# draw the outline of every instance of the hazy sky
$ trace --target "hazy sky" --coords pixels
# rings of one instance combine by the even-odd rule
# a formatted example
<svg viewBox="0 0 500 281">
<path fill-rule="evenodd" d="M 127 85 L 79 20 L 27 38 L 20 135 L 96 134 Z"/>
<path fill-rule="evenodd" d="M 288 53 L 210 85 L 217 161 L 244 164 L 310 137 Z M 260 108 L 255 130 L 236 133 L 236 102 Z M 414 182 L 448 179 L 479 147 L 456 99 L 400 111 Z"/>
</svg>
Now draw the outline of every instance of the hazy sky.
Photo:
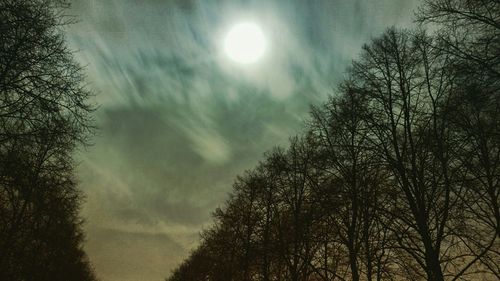
<svg viewBox="0 0 500 281">
<path fill-rule="evenodd" d="M 75 0 L 71 12 L 81 20 L 68 29 L 68 38 L 72 47 L 79 50 L 75 55 L 80 63 L 86 66 L 89 87 L 96 92 L 95 101 L 100 107 L 95 116 L 100 129 L 93 146 L 79 153 L 79 178 L 86 197 L 83 212 L 86 222 L 87 240 L 86 249 L 102 281 L 163 280 L 197 244 L 200 231 L 210 225 L 210 212 L 223 204 L 235 176 L 256 164 L 264 152 L 276 145 L 286 145 L 289 136 L 299 132 L 311 104 L 319 104 L 334 92 L 336 82 L 342 79 L 346 67 L 360 51 L 361 46 L 390 26 L 410 27 L 417 0 L 242 1 L 134 0 Z M 222 47 L 225 34 L 232 25 L 241 21 L 252 21 L 260 25 L 270 46 L 259 62 L 252 65 L 240 65 L 229 60 Z"/>
</svg>

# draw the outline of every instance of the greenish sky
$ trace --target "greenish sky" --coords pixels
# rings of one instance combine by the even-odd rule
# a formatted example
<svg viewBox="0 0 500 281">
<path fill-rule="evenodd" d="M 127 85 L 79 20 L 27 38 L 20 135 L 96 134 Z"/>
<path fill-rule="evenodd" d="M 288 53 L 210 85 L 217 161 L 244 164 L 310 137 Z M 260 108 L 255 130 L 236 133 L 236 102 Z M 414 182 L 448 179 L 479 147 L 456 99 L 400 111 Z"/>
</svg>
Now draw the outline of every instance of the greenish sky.
<svg viewBox="0 0 500 281">
<path fill-rule="evenodd" d="M 210 225 L 210 212 L 224 203 L 235 176 L 252 167 L 262 158 L 262 154 L 276 145 L 286 145 L 288 137 L 300 131 L 311 104 L 319 104 L 330 94 L 334 94 L 336 82 L 341 80 L 349 63 L 360 52 L 361 46 L 390 26 L 411 27 L 413 11 L 419 0 L 330 0 L 320 1 L 284 0 L 280 1 L 206 0 L 75 0 L 71 12 L 81 21 L 68 28 L 68 38 L 78 61 L 86 67 L 89 87 L 96 92 L 95 100 L 100 106 L 95 115 L 100 132 L 94 140 L 95 145 L 79 153 L 79 178 L 87 199 L 82 209 L 86 220 L 87 241 L 86 249 L 102 281 L 161 280 L 197 245 L 199 232 Z M 259 62 L 251 65 L 241 65 L 230 61 L 222 50 L 224 35 L 232 24 L 249 20 L 260 25 L 268 41 L 269 48 Z"/>
</svg>

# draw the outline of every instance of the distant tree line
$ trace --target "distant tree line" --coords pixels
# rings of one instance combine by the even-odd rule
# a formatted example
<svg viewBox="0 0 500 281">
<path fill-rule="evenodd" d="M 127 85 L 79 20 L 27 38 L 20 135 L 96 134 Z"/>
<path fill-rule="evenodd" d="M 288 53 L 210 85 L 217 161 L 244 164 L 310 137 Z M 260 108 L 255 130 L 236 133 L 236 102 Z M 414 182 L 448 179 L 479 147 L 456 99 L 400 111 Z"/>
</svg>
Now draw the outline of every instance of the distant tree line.
<svg viewBox="0 0 500 281">
<path fill-rule="evenodd" d="M 83 236 L 81 225 L 82 221 L 78 213 L 82 198 L 76 184 L 72 154 L 76 146 L 87 143 L 89 134 L 92 130 L 91 113 L 93 108 L 88 102 L 91 93 L 85 89 L 81 68 L 74 62 L 71 51 L 66 45 L 63 28 L 72 20 L 63 14 L 68 3 L 62 0 L 0 0 L 0 280 L 17 281 L 59 281 L 87 281 L 96 280 L 93 271 L 82 248 Z"/>
<path fill-rule="evenodd" d="M 291 139 L 289 149 L 277 148 L 267 154 L 257 167 L 238 177 L 225 207 L 214 212 L 215 225 L 203 233 L 200 244 L 166 281 L 217 280 L 265 281 L 276 280 L 306 281 L 319 280 L 426 280 L 430 281 L 459 280 L 500 280 L 500 217 L 499 208 L 500 176 L 500 2 L 495 0 L 427 0 L 418 11 L 417 18 L 422 25 L 430 24 L 435 31 L 430 36 L 422 27 L 417 30 L 400 30 L 392 28 L 363 47 L 361 54 L 348 69 L 348 76 L 324 105 L 312 108 L 304 134 Z"/>
</svg>

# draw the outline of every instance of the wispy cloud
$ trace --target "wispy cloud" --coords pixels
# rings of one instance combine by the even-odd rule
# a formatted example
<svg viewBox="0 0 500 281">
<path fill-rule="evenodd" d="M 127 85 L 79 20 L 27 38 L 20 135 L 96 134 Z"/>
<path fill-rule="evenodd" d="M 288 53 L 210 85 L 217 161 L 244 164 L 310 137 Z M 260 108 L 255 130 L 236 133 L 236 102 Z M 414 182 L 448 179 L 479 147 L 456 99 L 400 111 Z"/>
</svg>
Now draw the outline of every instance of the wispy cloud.
<svg viewBox="0 0 500 281">
<path fill-rule="evenodd" d="M 82 20 L 67 31 L 71 45 L 80 50 L 76 55 L 79 61 L 87 67 L 89 85 L 97 92 L 96 100 L 101 106 L 97 113 L 100 136 L 95 139 L 95 145 L 81 155 L 80 178 L 88 199 L 84 209 L 87 220 L 89 253 L 104 281 L 125 280 L 132 272 L 115 268 L 132 268 L 144 280 L 160 280 L 196 243 L 198 230 L 210 223 L 210 212 L 224 201 L 235 175 L 253 166 L 265 151 L 278 144 L 286 144 L 288 137 L 299 130 L 311 104 L 323 101 L 343 75 L 345 67 L 359 52 L 362 44 L 392 24 L 407 26 L 411 24 L 411 10 L 418 2 L 405 0 L 309 1 L 248 1 L 76 0 L 72 12 Z M 262 26 L 270 47 L 261 62 L 245 68 L 230 62 L 221 49 L 222 39 L 229 26 L 238 20 L 255 20 Z M 150 257 L 142 261 L 139 256 Z"/>
</svg>

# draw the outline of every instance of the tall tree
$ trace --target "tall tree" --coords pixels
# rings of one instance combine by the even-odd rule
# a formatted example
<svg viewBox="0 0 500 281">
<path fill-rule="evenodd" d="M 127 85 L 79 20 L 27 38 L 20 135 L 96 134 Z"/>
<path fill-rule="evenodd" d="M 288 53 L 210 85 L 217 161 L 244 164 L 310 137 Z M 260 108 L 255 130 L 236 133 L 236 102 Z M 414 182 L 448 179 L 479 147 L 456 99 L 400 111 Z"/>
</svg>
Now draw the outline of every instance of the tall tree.
<svg viewBox="0 0 500 281">
<path fill-rule="evenodd" d="M 448 54 L 459 85 L 455 90 L 456 94 L 449 107 L 451 122 L 451 130 L 459 137 L 462 144 L 457 152 L 458 159 L 464 168 L 463 180 L 467 182 L 467 192 L 464 196 L 471 199 L 464 205 L 465 214 L 473 223 L 470 227 L 469 237 L 486 237 L 481 241 L 467 238 L 469 247 L 494 250 L 500 248 L 500 145 L 499 141 L 500 105 L 500 2 L 492 0 L 473 1 L 465 0 L 426 0 L 417 14 L 419 22 L 426 24 L 432 24 L 438 28 L 436 33 L 441 51 Z M 500 259 L 498 251 L 487 251 L 476 249 L 475 260 L 481 261 L 500 279 L 500 269 L 494 260 Z M 491 232 L 496 233 L 496 237 L 491 238 Z"/>
<path fill-rule="evenodd" d="M 319 170 L 323 171 L 327 183 L 320 186 L 318 197 L 329 198 L 321 201 L 323 206 L 322 210 L 326 215 L 331 217 L 331 230 L 346 248 L 352 280 L 360 280 L 363 270 L 367 280 L 371 280 L 377 275 L 382 276 L 381 268 L 382 260 L 387 257 L 380 256 L 383 252 L 384 239 L 373 239 L 373 235 L 381 235 L 385 232 L 372 233 L 377 227 L 378 209 L 384 205 L 382 201 L 380 163 L 373 153 L 369 139 L 370 132 L 363 114 L 367 112 L 366 106 L 367 96 L 357 93 L 351 84 L 347 82 L 340 87 L 340 97 L 332 97 L 322 108 L 313 107 L 310 125 L 311 137 L 316 148 L 317 157 L 314 163 Z"/>
<path fill-rule="evenodd" d="M 91 117 L 92 106 L 87 102 L 92 93 L 85 90 L 81 68 L 74 62 L 71 51 L 66 45 L 63 28 L 70 20 L 62 14 L 67 5 L 66 1 L 40 0 L 0 0 L 0 82 L 0 279 L 13 280 L 94 280 L 94 276 L 82 248 L 83 234 L 78 213 L 81 196 L 74 179 L 72 153 L 76 145 L 86 143 L 92 130 Z"/>
</svg>

